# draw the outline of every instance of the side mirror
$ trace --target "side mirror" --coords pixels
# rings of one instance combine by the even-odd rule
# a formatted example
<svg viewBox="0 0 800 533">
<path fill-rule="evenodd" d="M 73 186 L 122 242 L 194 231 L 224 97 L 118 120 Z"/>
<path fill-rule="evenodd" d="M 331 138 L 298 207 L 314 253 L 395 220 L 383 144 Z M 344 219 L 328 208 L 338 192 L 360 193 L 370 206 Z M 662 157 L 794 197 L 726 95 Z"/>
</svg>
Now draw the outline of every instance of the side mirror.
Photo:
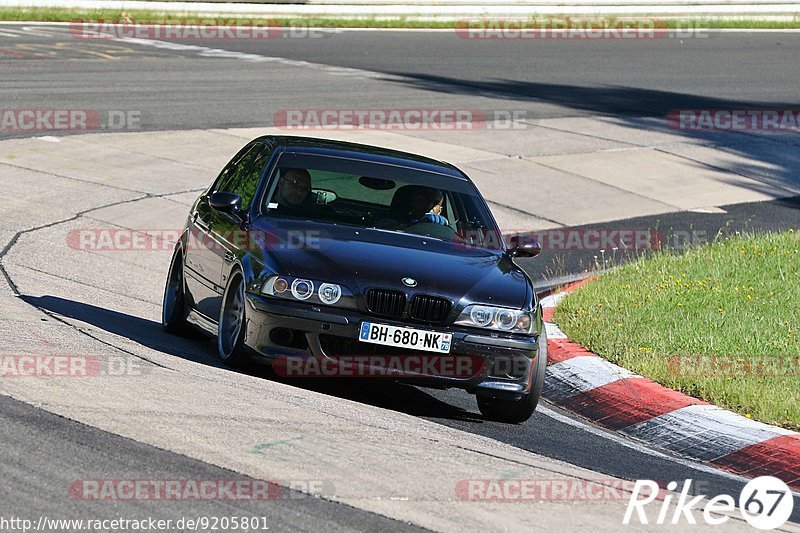
<svg viewBox="0 0 800 533">
<path fill-rule="evenodd" d="M 541 251 L 541 246 L 537 240 L 533 239 L 533 240 L 520 244 L 508 249 L 507 252 L 511 257 L 530 258 L 537 256 Z"/>
<path fill-rule="evenodd" d="M 236 215 L 241 211 L 242 198 L 237 194 L 229 192 L 215 192 L 208 197 L 208 202 L 211 208 L 224 213 Z"/>
<path fill-rule="evenodd" d="M 241 206 L 242 204 L 242 198 L 238 195 L 234 193 L 221 191 L 211 194 L 208 198 L 209 207 L 225 215 L 234 222 L 238 224 L 243 224 L 246 220 L 246 214 L 242 212 Z"/>
</svg>

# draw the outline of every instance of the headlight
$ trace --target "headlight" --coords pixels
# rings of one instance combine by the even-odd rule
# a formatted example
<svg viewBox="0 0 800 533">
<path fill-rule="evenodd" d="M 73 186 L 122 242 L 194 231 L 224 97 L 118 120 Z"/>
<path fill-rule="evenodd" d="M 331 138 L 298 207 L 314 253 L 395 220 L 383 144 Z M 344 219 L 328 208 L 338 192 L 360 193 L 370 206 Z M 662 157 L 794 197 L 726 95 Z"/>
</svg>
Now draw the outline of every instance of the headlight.
<svg viewBox="0 0 800 533">
<path fill-rule="evenodd" d="M 481 306 L 472 306 L 469 315 L 470 320 L 476 325 L 483 327 L 490 326 L 494 317 L 494 311 L 492 308 Z"/>
<path fill-rule="evenodd" d="M 291 293 L 293 297 L 299 300 L 306 300 L 312 296 L 314 292 L 314 285 L 313 281 L 309 280 L 301 279 L 295 279 L 291 285 Z"/>
<path fill-rule="evenodd" d="M 268 296 L 297 301 L 306 301 L 310 303 L 320 303 L 331 306 L 337 304 L 338 307 L 356 308 L 352 293 L 346 288 L 341 285 L 313 280 L 288 276 L 281 276 L 273 275 L 262 285 L 261 293 Z"/>
<path fill-rule="evenodd" d="M 518 314 L 514 311 L 507 309 L 502 309 L 497 312 L 496 317 L 496 325 L 501 329 L 505 330 L 509 330 L 513 329 L 516 325 L 518 318 Z"/>
<path fill-rule="evenodd" d="M 339 301 L 342 293 L 341 287 L 339 285 L 327 283 L 320 284 L 318 295 L 321 301 L 327 304 L 332 305 Z"/>
<path fill-rule="evenodd" d="M 504 308 L 480 305 L 470 305 L 463 310 L 454 324 L 518 333 L 531 333 L 533 322 L 533 311 L 529 312 L 516 309 Z"/>
</svg>

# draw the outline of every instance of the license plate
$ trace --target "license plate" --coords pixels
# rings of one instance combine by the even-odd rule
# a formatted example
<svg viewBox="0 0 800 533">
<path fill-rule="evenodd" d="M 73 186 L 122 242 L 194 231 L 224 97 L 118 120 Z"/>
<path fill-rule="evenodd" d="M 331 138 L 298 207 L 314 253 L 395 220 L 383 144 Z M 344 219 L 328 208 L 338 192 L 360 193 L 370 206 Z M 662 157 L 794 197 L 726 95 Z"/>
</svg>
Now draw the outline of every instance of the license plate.
<svg viewBox="0 0 800 533">
<path fill-rule="evenodd" d="M 439 353 L 450 353 L 452 341 L 452 334 L 426 331 L 410 328 L 366 322 L 362 322 L 358 339 L 363 342 L 406 348 L 423 351 L 429 351 Z"/>
</svg>

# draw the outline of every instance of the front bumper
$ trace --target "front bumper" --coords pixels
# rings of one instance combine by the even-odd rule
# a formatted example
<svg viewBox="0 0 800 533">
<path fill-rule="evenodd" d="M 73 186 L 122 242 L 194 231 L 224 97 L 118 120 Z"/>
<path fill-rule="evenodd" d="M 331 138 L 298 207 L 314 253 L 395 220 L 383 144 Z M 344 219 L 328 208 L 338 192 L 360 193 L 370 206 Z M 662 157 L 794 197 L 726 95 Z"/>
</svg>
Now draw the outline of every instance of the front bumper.
<svg viewBox="0 0 800 533">
<path fill-rule="evenodd" d="M 358 338 L 361 322 L 366 321 L 438 332 L 451 333 L 453 337 L 450 355 L 468 358 L 472 361 L 480 360 L 482 364 L 469 376 L 405 374 L 400 377 L 401 381 L 429 387 L 444 388 L 460 388 L 476 394 L 514 399 L 530 392 L 537 355 L 539 351 L 538 337 L 514 336 L 455 326 L 430 326 L 409 322 L 403 322 L 364 315 L 355 310 L 318 306 L 273 299 L 254 294 L 248 294 L 247 345 L 260 355 L 274 360 L 283 357 L 314 357 L 336 362 L 343 356 L 391 354 L 407 350 L 360 342 Z M 445 355 L 432 352 L 413 352 L 430 356 Z"/>
</svg>

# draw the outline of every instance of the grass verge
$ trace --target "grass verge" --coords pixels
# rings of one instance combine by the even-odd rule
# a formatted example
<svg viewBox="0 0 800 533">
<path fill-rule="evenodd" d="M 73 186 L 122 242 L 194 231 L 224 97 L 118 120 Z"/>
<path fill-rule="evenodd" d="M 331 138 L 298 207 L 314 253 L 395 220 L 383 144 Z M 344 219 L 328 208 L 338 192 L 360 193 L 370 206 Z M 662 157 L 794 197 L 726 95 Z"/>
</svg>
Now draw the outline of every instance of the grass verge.
<svg viewBox="0 0 800 533">
<path fill-rule="evenodd" d="M 26 7 L 0 7 L 0 21 L 76 22 L 141 23 L 173 23 L 219 25 L 257 25 L 317 27 L 334 28 L 412 28 L 455 29 L 460 22 L 456 20 L 419 20 L 415 18 L 334 18 L 312 17 L 254 17 L 232 16 L 204 17 L 183 13 L 160 12 L 143 10 L 118 10 L 104 9 L 90 10 L 63 8 Z M 791 20 L 719 19 L 658 19 L 658 28 L 761 29 L 800 29 L 800 14 Z M 555 20 L 562 24 L 569 22 L 570 18 L 540 17 L 537 21 Z M 580 18 L 573 17 L 572 27 L 581 27 Z M 613 27 L 614 16 L 608 16 L 604 18 Z M 653 17 L 641 17 L 650 20 L 657 20 Z M 601 15 L 595 19 L 604 19 Z M 564 28 L 560 25 L 553 27 Z"/>
<path fill-rule="evenodd" d="M 734 236 L 678 255 L 665 252 L 627 264 L 580 288 L 560 303 L 554 319 L 569 337 L 592 351 L 617 364 L 669 387 L 767 423 L 800 431 L 800 276 L 800 233 L 791 230 L 784 233 Z"/>
</svg>

